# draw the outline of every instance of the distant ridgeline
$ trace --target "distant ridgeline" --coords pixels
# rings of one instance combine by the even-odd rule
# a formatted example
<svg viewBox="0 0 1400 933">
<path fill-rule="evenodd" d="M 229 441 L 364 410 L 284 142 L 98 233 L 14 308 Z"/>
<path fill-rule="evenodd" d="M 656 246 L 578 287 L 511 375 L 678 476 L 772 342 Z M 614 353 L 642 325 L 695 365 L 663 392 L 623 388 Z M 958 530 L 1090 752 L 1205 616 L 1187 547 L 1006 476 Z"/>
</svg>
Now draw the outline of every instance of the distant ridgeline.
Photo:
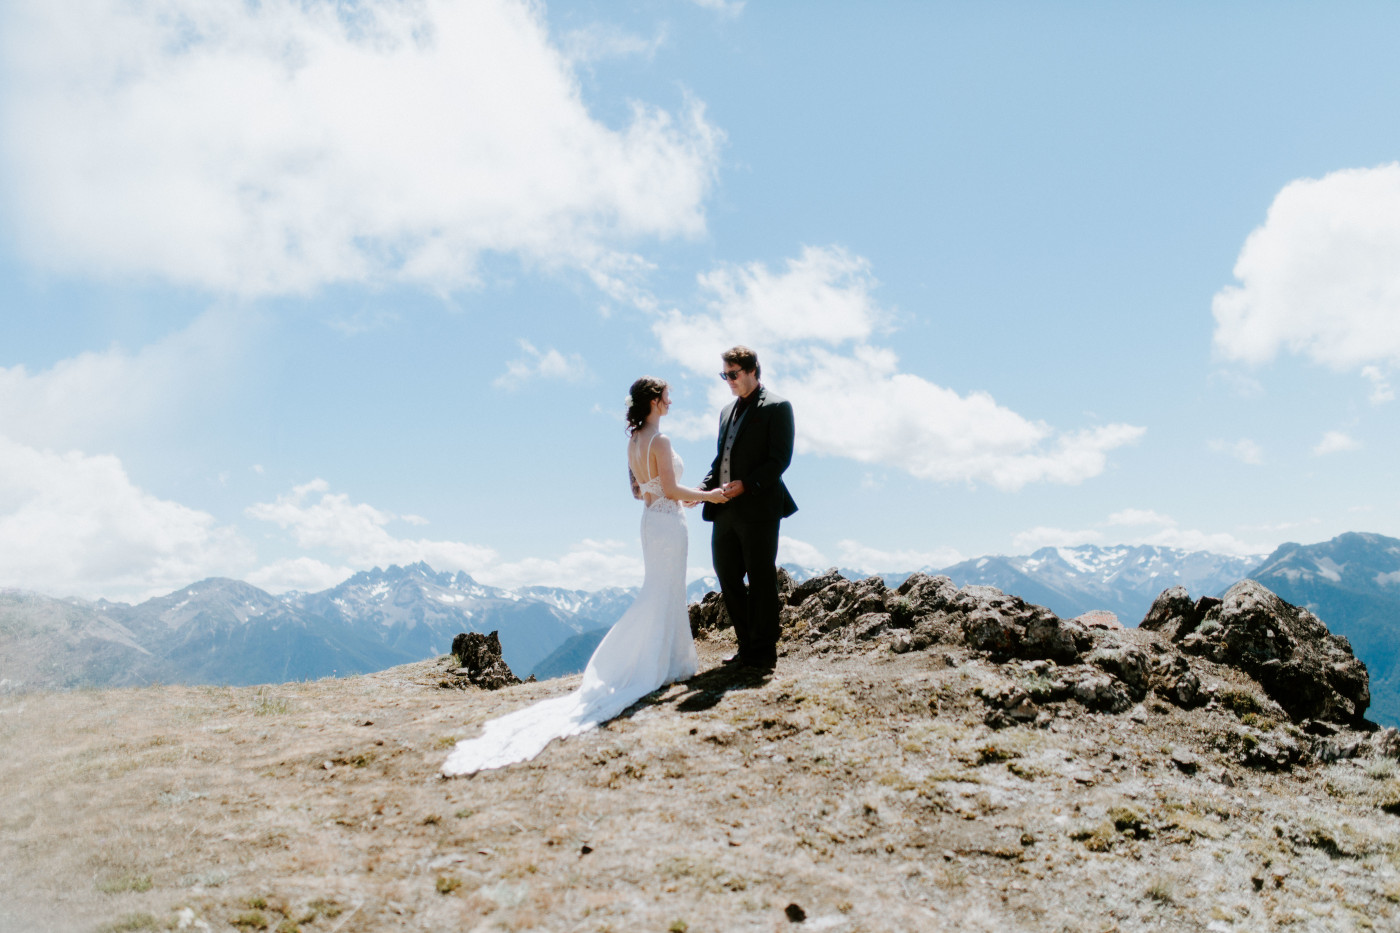
<svg viewBox="0 0 1400 933">
<path fill-rule="evenodd" d="M 16 591 L 0 592 L 0 690 L 165 683 L 254 684 L 369 672 L 446 653 L 458 632 L 499 632 L 506 662 L 517 674 L 545 679 L 580 672 L 602 635 L 632 601 L 636 590 L 619 588 L 590 592 L 543 587 L 508 590 L 478 584 L 465 574 L 438 573 L 423 563 L 360 573 L 323 593 L 274 596 L 237 580 L 211 579 L 136 606 L 55 599 Z M 1110 610 L 1128 626 L 1137 625 L 1163 590 L 1180 585 L 1194 596 L 1221 595 L 1238 579 L 1255 578 L 1288 602 L 1311 609 L 1335 633 L 1346 637 L 1370 672 L 1373 720 L 1400 726 L 1400 540 L 1372 534 L 1348 533 L 1318 545 L 1285 544 L 1263 560 L 1146 546 L 1045 548 L 1021 557 L 990 556 L 921 572 L 949 576 L 956 585 L 989 585 L 1069 619 L 1092 610 Z M 692 601 L 713 588 L 713 579 L 701 579 L 690 586 Z M 879 574 L 887 585 L 897 586 L 915 571 Z M 787 565 L 794 582 L 817 576 L 810 569 Z M 860 579 L 865 573 L 841 570 L 848 579 Z"/>
</svg>

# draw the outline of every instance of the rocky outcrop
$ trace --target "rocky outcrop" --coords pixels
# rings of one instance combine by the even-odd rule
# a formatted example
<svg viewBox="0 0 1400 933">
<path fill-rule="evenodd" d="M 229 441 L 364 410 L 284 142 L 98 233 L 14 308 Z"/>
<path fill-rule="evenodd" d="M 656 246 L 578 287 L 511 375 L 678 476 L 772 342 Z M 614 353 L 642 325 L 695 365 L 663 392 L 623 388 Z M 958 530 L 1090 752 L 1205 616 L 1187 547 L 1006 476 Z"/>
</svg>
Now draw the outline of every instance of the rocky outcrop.
<svg viewBox="0 0 1400 933">
<path fill-rule="evenodd" d="M 521 683 L 503 660 L 500 641 L 496 630 L 487 635 L 476 633 L 460 633 L 453 639 L 452 654 L 459 666 L 449 672 L 452 679 L 441 682 L 442 687 L 464 687 L 469 685 L 492 690 Z"/>
<path fill-rule="evenodd" d="M 881 645 L 896 653 L 941 649 L 952 660 L 961 651 L 1001 665 L 1011 681 L 978 694 L 987 707 L 986 722 L 998 728 L 1020 724 L 1047 725 L 1069 704 L 1098 712 L 1123 713 L 1153 698 L 1187 710 L 1206 705 L 1235 712 L 1241 726 L 1220 740 L 1244 765 L 1283 770 L 1314 756 L 1327 760 L 1355 755 L 1368 741 L 1354 732 L 1337 737 L 1338 730 L 1374 728 L 1363 719 L 1369 698 L 1367 672 L 1344 638 L 1332 635 L 1314 614 L 1285 602 L 1255 581 L 1242 581 L 1220 598 L 1192 599 L 1181 586 L 1163 591 L 1138 629 L 1124 629 L 1110 614 L 1090 613 L 1065 621 L 1046 608 L 986 586 L 955 587 L 948 577 L 916 573 L 892 590 L 878 576 L 853 582 L 833 570 L 795 585 L 784 574 L 780 586 L 783 653 L 793 655 L 871 649 Z M 697 634 L 729 625 L 718 593 L 690 607 L 692 628 Z M 1237 687 L 1239 672 L 1256 681 L 1260 694 Z M 1270 731 L 1279 722 L 1291 722 L 1291 734 Z"/>
<path fill-rule="evenodd" d="M 1254 678 L 1294 721 L 1314 719 L 1342 723 L 1360 723 L 1370 700 L 1368 675 L 1364 665 L 1355 657 L 1346 639 L 1329 633 L 1324 623 L 1308 610 L 1288 604 L 1256 581 L 1246 580 L 1233 585 L 1222 599 L 1203 599 L 1191 604 L 1180 587 L 1164 591 L 1149 611 L 1141 627 L 1162 632 L 1186 654 L 1200 656 L 1240 670 Z"/>
</svg>

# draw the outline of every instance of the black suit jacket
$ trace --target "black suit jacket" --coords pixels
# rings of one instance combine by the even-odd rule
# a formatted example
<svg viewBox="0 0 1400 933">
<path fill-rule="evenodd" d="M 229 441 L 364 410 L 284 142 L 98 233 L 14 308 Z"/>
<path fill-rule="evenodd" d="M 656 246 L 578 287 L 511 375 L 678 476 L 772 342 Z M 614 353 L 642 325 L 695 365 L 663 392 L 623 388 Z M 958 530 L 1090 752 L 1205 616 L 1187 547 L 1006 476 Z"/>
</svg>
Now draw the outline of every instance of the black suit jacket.
<svg viewBox="0 0 1400 933">
<path fill-rule="evenodd" d="M 748 410 L 740 426 L 731 455 L 731 479 L 742 481 L 746 490 L 743 494 L 724 504 L 704 503 L 703 520 L 712 521 L 723 512 L 745 522 L 777 520 L 793 514 L 798 508 L 780 477 L 790 464 L 793 452 L 795 429 L 791 403 L 760 386 L 758 397 Z M 706 489 L 718 488 L 721 461 L 729 422 L 738 399 L 734 399 L 721 413 L 716 456 L 700 487 Z"/>
</svg>

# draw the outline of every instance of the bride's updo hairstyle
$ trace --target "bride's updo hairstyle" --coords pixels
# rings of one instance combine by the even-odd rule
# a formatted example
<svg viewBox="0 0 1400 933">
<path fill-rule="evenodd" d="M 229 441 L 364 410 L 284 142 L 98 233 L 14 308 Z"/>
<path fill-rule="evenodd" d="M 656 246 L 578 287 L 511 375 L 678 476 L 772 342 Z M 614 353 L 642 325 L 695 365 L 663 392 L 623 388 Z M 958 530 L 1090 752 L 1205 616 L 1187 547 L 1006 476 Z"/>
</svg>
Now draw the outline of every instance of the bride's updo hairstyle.
<svg viewBox="0 0 1400 933">
<path fill-rule="evenodd" d="M 636 380 L 632 385 L 627 398 L 626 427 L 627 434 L 631 436 L 644 425 L 651 412 L 651 401 L 661 398 L 668 385 L 665 381 L 654 377 L 645 376 Z"/>
</svg>

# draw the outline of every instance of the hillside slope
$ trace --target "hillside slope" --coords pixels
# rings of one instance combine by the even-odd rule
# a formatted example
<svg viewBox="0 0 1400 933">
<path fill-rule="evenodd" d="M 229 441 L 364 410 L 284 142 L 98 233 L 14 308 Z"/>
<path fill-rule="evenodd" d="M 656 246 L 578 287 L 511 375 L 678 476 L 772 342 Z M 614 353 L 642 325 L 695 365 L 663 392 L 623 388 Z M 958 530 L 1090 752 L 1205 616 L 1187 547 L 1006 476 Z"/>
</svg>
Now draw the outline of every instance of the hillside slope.
<svg viewBox="0 0 1400 933">
<path fill-rule="evenodd" d="M 731 639 L 698 617 L 703 674 L 650 696 L 604 728 L 552 745 L 534 761 L 460 780 L 436 776 L 448 748 L 488 718 L 573 687 L 576 677 L 488 692 L 452 689 L 446 658 L 359 677 L 257 688 L 167 687 L 1 697 L 0 930 L 258 929 L 336 933 L 424 930 L 949 931 L 1380 929 L 1400 925 L 1400 738 L 1289 716 L 1259 681 L 1207 656 L 1238 620 L 1213 609 L 1192 621 L 1164 602 L 1158 630 L 1087 632 L 1081 647 L 1047 640 L 1065 663 L 1037 659 L 1027 633 L 1080 633 L 1038 608 L 980 587 L 955 592 L 925 577 L 902 592 L 833 579 L 790 590 L 782 659 L 773 678 L 750 682 L 714 668 Z M 1018 643 L 992 640 L 1022 625 Z"/>
</svg>

